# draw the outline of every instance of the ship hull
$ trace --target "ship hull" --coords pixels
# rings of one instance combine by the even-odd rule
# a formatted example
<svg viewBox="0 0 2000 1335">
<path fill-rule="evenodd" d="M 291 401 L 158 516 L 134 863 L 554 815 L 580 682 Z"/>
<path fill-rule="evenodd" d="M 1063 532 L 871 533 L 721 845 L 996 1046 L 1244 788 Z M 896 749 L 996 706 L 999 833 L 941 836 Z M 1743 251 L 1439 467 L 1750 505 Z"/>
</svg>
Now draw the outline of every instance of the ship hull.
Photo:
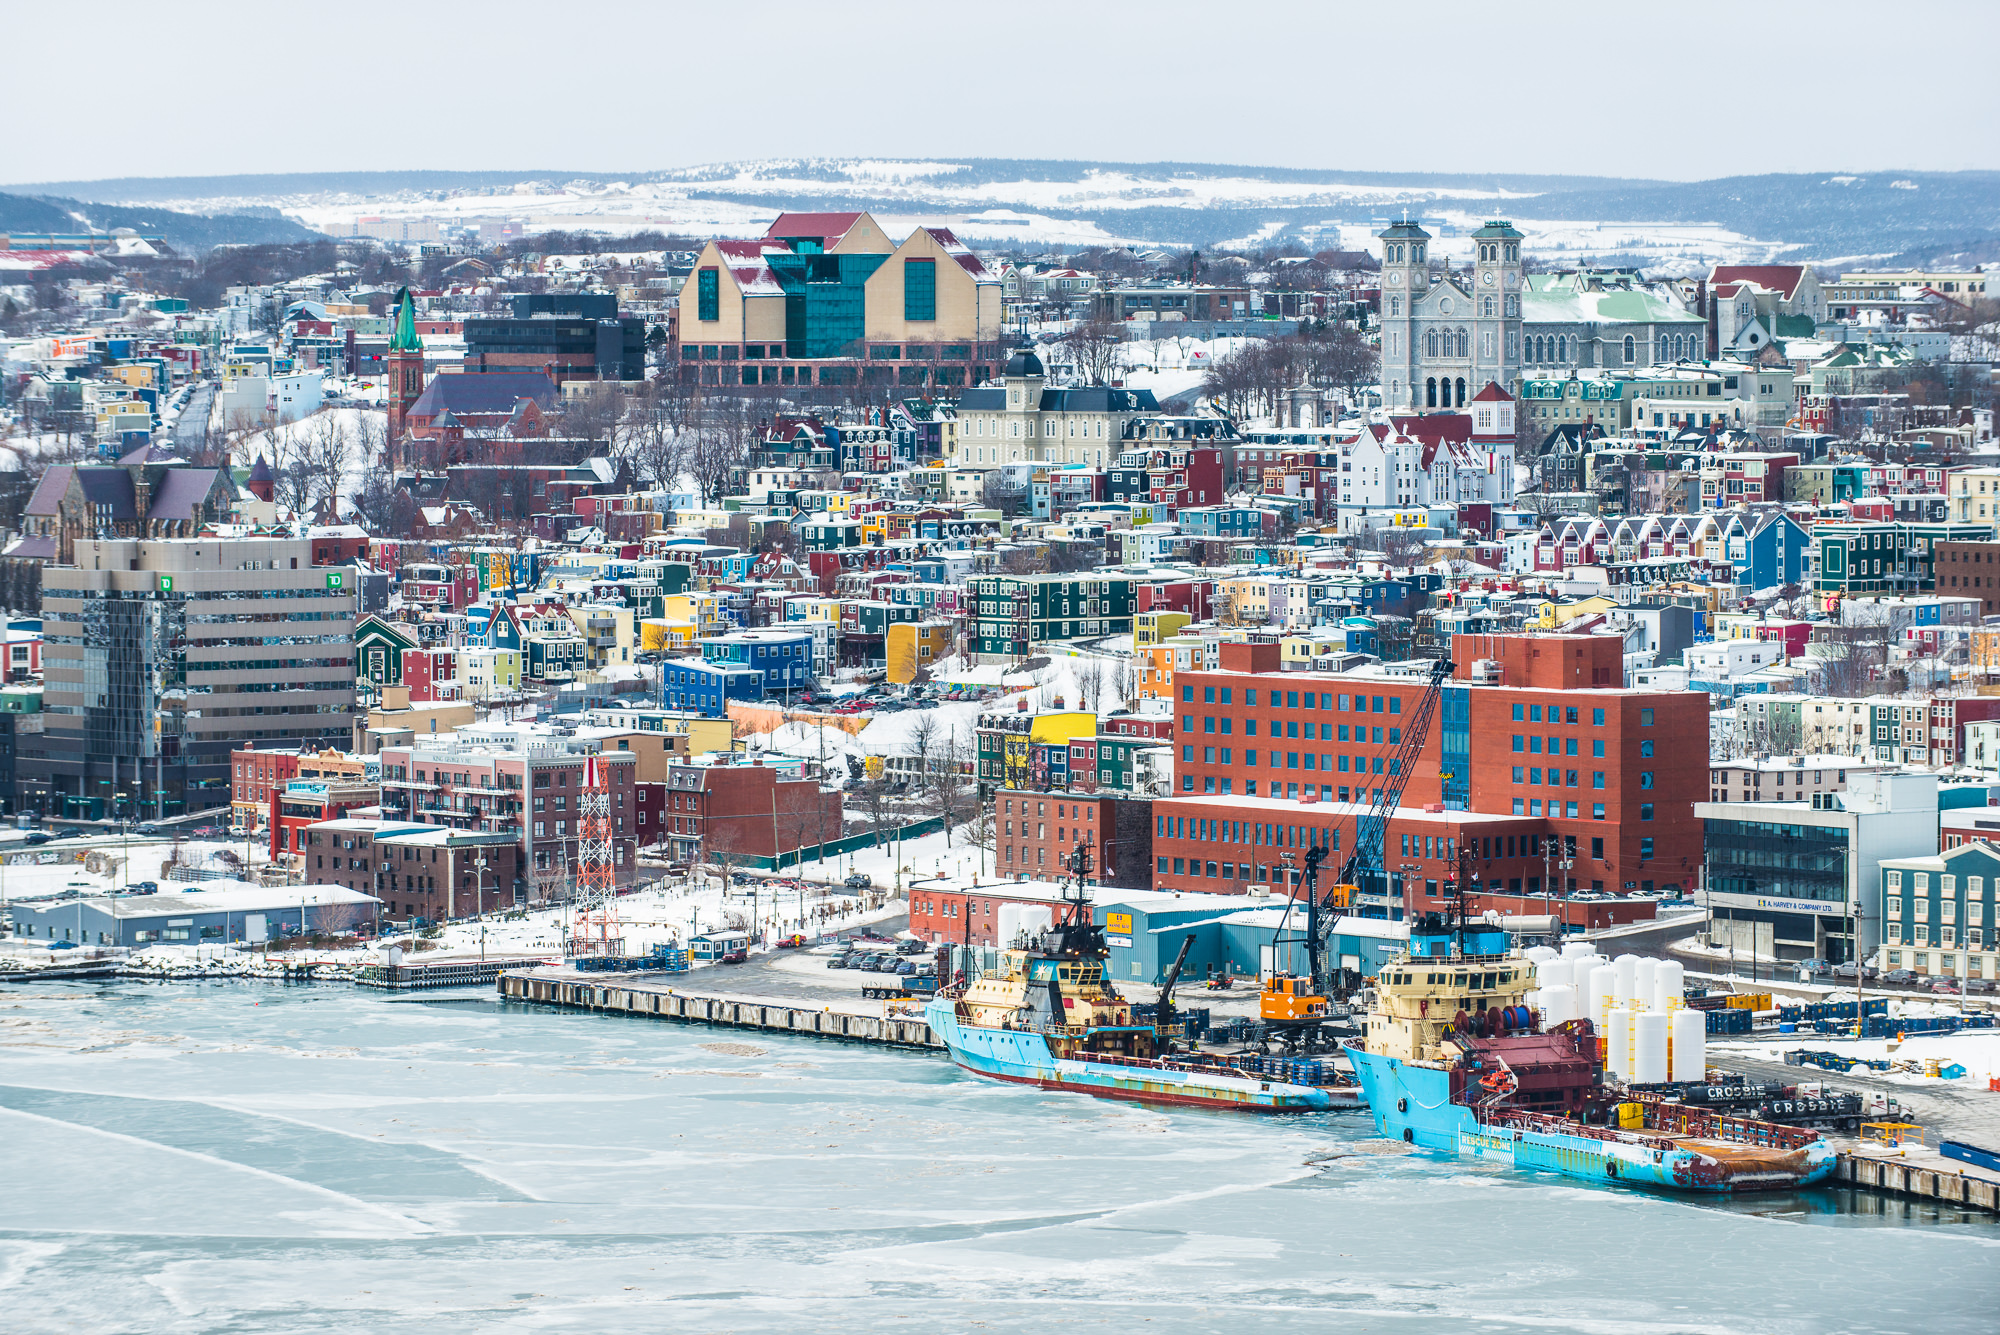
<svg viewBox="0 0 2000 1335">
<path fill-rule="evenodd" d="M 995 1079 L 1051 1090 L 1151 1104 L 1241 1112 L 1284 1113 L 1358 1109 L 1362 1106 L 1359 1086 L 1311 1086 L 1224 1075 L 1170 1065 L 1122 1064 L 1057 1057 L 1039 1033 L 968 1026 L 958 1022 L 951 1001 L 940 999 L 926 1005 L 926 1020 L 960 1068 Z"/>
<path fill-rule="evenodd" d="M 1440 1068 L 1416 1065 L 1349 1047 L 1348 1056 L 1371 1109 L 1378 1134 L 1429 1149 L 1607 1184 L 1707 1193 L 1789 1190 L 1823 1181 L 1834 1170 L 1836 1153 L 1823 1141 L 1796 1150 L 1768 1151 L 1708 1140 L 1682 1139 L 1675 1149 L 1661 1148 L 1657 1135 L 1625 1141 L 1615 1138 L 1482 1124 L 1470 1109 L 1451 1101 L 1448 1072 Z"/>
</svg>

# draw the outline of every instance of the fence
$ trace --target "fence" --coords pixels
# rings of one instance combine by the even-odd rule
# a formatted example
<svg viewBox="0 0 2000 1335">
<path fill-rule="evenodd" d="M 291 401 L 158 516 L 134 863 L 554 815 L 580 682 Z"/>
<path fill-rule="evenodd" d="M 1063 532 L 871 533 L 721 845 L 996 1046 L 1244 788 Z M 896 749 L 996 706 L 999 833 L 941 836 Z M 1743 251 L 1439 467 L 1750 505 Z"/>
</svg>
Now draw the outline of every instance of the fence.
<svg viewBox="0 0 2000 1335">
<path fill-rule="evenodd" d="M 892 845 L 899 837 L 906 840 L 942 830 L 944 826 L 942 818 L 934 817 L 895 828 L 809 844 L 798 850 L 781 853 L 775 858 L 758 855 L 732 855 L 732 859 L 742 865 L 763 870 L 776 870 L 826 858 L 835 858 L 849 852 Z"/>
</svg>

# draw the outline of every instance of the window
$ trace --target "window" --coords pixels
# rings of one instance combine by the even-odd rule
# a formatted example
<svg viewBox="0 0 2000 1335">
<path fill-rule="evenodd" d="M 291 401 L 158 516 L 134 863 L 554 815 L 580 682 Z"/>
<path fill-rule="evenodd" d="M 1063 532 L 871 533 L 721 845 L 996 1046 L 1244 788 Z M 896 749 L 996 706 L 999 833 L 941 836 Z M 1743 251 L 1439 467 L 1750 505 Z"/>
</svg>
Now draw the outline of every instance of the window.
<svg viewBox="0 0 2000 1335">
<path fill-rule="evenodd" d="M 699 270 L 697 291 L 698 309 L 697 318 L 702 321 L 715 321 L 719 319 L 719 281 L 717 268 L 710 267 Z"/>
<path fill-rule="evenodd" d="M 930 259 L 906 259 L 904 263 L 904 321 L 927 322 L 936 320 L 935 260 Z"/>
<path fill-rule="evenodd" d="M 1640 857 L 1642 861 L 1651 860 L 1654 855 L 1654 841 L 1652 837 L 1641 837 L 1640 842 Z"/>
<path fill-rule="evenodd" d="M 1640 785 L 1641 789 L 1651 789 L 1655 786 L 1653 782 L 1654 776 L 1652 771 L 1642 771 L 1640 774 Z"/>
<path fill-rule="evenodd" d="M 1653 726 L 1654 722 L 1654 710 L 1651 708 L 1642 708 L 1640 711 L 1640 720 L 1641 726 L 1648 727 Z"/>
</svg>

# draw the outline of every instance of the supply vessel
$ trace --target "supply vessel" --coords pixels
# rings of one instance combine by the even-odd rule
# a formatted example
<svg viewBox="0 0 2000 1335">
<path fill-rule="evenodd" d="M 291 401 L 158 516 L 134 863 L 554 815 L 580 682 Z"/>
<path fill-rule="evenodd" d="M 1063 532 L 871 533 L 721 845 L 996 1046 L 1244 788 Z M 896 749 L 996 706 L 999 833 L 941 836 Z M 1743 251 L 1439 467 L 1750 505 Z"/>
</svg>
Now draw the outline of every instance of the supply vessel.
<svg viewBox="0 0 2000 1335">
<path fill-rule="evenodd" d="M 1105 963 L 1108 953 L 1103 929 L 1095 924 L 1082 882 L 1083 857 L 1073 857 L 1075 879 L 1050 930 L 1002 949 L 999 972 L 946 986 L 925 1007 L 925 1018 L 959 1067 L 996 1079 L 1107 1098 L 1200 1108 L 1271 1113 L 1327 1111 L 1361 1106 L 1360 1085 L 1325 1064 L 1312 1064 L 1326 1082 L 1308 1084 L 1270 1078 L 1228 1058 L 1172 1053 L 1172 988 L 1187 953 L 1187 942 L 1163 985 L 1157 1015 L 1142 1020 L 1108 978 Z"/>
<path fill-rule="evenodd" d="M 1464 926 L 1432 917 L 1412 932 L 1410 950 L 1378 973 L 1363 1037 L 1344 1044 L 1381 1135 L 1424 1147 L 1597 1182 L 1695 1192 L 1789 1190 L 1821 1181 L 1835 1169 L 1835 1151 L 1817 1132 L 1673 1102 L 1642 1089 L 1627 1091 L 1606 1083 L 1602 1067 L 1603 1039 L 1592 1019 L 1583 1016 L 1546 1026 L 1528 1002 L 1536 967 L 1525 955 L 1505 951 L 1505 934 L 1482 934 L 1467 950 Z"/>
</svg>

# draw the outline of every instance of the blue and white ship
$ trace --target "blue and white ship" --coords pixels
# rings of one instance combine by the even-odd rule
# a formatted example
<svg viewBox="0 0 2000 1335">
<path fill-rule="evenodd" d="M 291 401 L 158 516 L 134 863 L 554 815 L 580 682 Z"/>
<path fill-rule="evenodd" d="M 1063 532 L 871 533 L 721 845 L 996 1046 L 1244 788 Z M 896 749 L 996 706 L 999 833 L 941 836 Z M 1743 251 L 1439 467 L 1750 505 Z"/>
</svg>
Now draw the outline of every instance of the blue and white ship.
<svg viewBox="0 0 2000 1335">
<path fill-rule="evenodd" d="M 1001 951 L 1001 969 L 960 987 L 947 987 L 925 1006 L 925 1018 L 961 1068 L 994 1078 L 1049 1089 L 1143 1102 L 1251 1112 L 1310 1112 L 1361 1107 L 1360 1088 L 1343 1075 L 1329 1077 L 1331 1084 L 1302 1084 L 1267 1078 L 1223 1060 L 1170 1057 L 1169 1026 L 1138 1018 L 1105 976 L 1105 940 L 1080 892 L 1066 905 L 1067 917 L 1030 943 Z"/>
<path fill-rule="evenodd" d="M 1836 1152 L 1816 1131 L 1720 1114 L 1635 1091 L 1623 1093 L 1604 1084 L 1599 1036 L 1588 1018 L 1544 1028 L 1526 1002 L 1535 966 L 1521 954 L 1466 953 L 1450 934 L 1413 934 L 1410 954 L 1380 971 L 1363 1038 L 1344 1045 L 1381 1135 L 1426 1148 L 1599 1182 L 1701 1192 L 1735 1192 L 1792 1189 L 1824 1180 L 1835 1168 Z"/>
</svg>

